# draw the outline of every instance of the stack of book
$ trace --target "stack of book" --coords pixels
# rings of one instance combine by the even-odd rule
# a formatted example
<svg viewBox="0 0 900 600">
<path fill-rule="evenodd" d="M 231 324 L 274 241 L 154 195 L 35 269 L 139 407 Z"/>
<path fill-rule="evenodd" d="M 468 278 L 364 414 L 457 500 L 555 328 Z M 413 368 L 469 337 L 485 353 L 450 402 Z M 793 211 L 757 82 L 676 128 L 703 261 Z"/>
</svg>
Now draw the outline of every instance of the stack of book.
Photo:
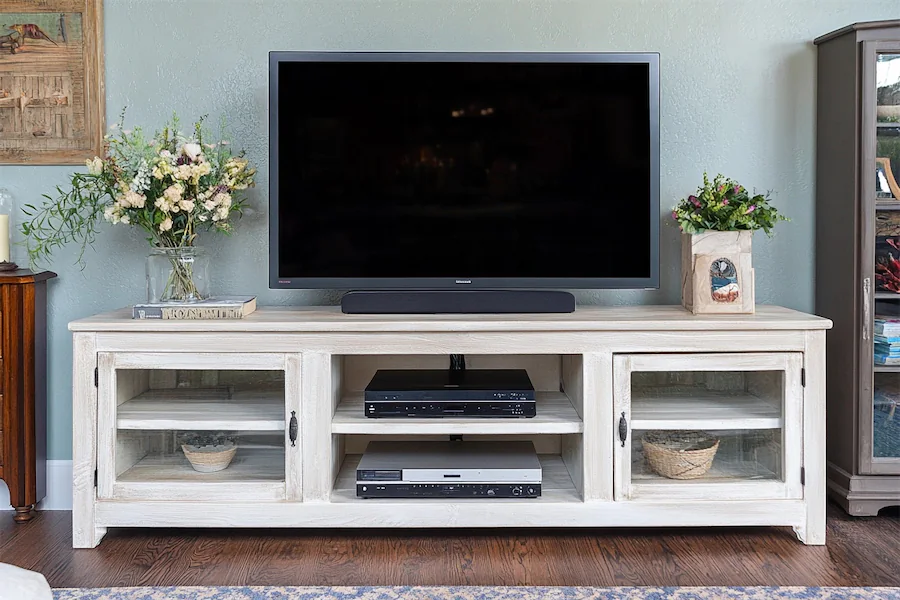
<svg viewBox="0 0 900 600">
<path fill-rule="evenodd" d="M 892 318 L 880 316 L 876 316 L 874 322 L 874 360 L 875 364 L 886 365 L 900 365 L 900 318 Z"/>
<path fill-rule="evenodd" d="M 256 296 L 219 296 L 196 302 L 182 304 L 176 303 L 142 304 L 134 305 L 132 318 L 139 319 L 192 320 L 240 319 L 256 311 Z"/>
</svg>

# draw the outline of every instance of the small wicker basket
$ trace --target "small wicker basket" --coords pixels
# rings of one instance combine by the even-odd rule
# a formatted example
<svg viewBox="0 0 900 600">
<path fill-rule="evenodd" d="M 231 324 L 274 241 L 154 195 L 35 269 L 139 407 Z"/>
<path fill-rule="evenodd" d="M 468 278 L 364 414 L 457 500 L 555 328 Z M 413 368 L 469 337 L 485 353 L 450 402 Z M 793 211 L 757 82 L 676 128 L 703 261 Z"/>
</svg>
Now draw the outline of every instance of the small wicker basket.
<svg viewBox="0 0 900 600">
<path fill-rule="evenodd" d="M 237 445 L 230 441 L 214 445 L 208 445 L 198 446 L 186 444 L 182 444 L 182 449 L 186 457 L 194 469 L 199 472 L 206 473 L 210 473 L 223 470 L 229 466 L 233 459 L 237 450 Z"/>
<path fill-rule="evenodd" d="M 719 445 L 719 440 L 699 431 L 653 431 L 645 434 L 642 439 L 643 450 L 652 469 L 658 474 L 671 479 L 693 479 L 701 477 L 709 471 Z"/>
</svg>

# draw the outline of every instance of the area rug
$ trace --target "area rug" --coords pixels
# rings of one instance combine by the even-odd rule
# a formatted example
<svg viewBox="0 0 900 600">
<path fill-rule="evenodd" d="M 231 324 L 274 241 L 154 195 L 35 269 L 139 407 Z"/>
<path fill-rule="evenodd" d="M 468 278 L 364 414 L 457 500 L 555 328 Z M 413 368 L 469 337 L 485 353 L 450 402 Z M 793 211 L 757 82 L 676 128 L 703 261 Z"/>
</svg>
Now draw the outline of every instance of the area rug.
<svg viewBox="0 0 900 600">
<path fill-rule="evenodd" d="M 625 587 L 603 588 L 577 587 L 132 587 L 134 588 L 60 589 L 54 590 L 54 600 L 720 600 L 900 600 L 900 588 L 798 587 Z"/>
</svg>

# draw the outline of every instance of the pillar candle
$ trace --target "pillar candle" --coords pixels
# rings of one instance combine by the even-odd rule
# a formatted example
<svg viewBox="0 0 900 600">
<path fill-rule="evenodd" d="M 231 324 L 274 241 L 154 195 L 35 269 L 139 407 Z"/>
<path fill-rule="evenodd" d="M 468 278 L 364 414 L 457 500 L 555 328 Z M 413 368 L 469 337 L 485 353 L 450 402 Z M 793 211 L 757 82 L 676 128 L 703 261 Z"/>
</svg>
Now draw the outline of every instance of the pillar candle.
<svg viewBox="0 0 900 600">
<path fill-rule="evenodd" d="M 9 219 L 9 215 L 0 214 L 0 262 L 10 262 L 10 242 Z"/>
</svg>

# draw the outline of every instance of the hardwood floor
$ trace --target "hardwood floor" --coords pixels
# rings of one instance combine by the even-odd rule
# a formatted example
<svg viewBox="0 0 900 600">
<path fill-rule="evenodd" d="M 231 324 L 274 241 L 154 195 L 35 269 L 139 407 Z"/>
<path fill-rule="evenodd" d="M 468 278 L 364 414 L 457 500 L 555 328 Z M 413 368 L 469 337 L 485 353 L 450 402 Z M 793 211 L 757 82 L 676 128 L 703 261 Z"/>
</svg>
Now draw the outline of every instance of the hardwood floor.
<svg viewBox="0 0 900 600">
<path fill-rule="evenodd" d="M 631 530 L 428 531 L 207 530 L 113 530 L 95 550 L 71 550 L 71 517 L 69 512 L 44 512 L 28 524 L 15 525 L 9 513 L 0 513 L 0 561 L 43 572 L 53 587 L 92 587 L 156 585 L 733 585 L 900 586 L 900 512 L 889 508 L 876 518 L 851 518 L 835 505 L 828 506 L 828 544 L 824 547 L 805 547 L 796 540 L 790 530 L 778 528 Z"/>
</svg>

